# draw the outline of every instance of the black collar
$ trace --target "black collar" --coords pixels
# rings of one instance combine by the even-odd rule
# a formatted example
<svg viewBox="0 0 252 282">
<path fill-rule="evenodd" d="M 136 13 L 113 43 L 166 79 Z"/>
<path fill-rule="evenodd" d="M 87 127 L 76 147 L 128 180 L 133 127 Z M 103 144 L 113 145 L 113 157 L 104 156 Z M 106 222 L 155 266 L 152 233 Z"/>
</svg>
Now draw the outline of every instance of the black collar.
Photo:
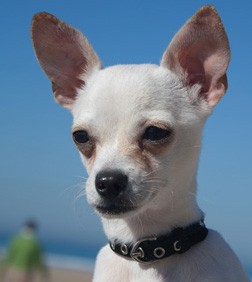
<svg viewBox="0 0 252 282">
<path fill-rule="evenodd" d="M 194 245 L 204 240 L 208 233 L 208 229 L 205 227 L 204 220 L 199 221 L 201 222 L 194 223 L 184 228 L 180 227 L 176 228 L 168 234 L 163 235 L 159 237 L 148 238 L 140 240 L 134 243 L 120 243 L 115 240 L 109 242 L 111 249 L 116 253 L 124 257 L 131 258 L 141 263 L 150 262 L 156 261 L 170 256 L 174 254 L 181 254 L 187 251 Z"/>
</svg>

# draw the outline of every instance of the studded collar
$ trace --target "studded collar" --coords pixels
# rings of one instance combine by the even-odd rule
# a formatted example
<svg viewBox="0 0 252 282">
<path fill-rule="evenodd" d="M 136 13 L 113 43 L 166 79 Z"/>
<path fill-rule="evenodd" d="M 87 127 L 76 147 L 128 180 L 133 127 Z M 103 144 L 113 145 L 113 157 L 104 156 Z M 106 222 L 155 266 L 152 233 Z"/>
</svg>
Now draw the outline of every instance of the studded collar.
<svg viewBox="0 0 252 282">
<path fill-rule="evenodd" d="M 178 227 L 173 230 L 168 234 L 163 235 L 159 237 L 155 237 L 147 238 L 140 240 L 134 243 L 120 243 L 116 240 L 110 241 L 109 243 L 112 250 L 116 253 L 124 257 L 130 258 L 136 260 L 137 262 L 144 263 L 153 262 L 170 256 L 174 254 L 181 254 L 187 251 L 194 245 L 204 240 L 208 234 L 208 230 L 205 226 L 203 218 L 201 221 L 192 224 L 186 227 Z"/>
</svg>

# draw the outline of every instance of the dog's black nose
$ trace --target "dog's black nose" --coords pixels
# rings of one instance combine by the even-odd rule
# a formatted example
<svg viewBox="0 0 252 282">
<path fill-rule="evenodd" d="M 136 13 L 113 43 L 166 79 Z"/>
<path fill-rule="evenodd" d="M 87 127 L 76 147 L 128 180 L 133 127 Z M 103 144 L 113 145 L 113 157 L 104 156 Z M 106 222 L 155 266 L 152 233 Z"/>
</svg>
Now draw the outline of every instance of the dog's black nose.
<svg viewBox="0 0 252 282">
<path fill-rule="evenodd" d="M 128 182 L 128 176 L 118 170 L 112 170 L 108 171 L 102 171 L 100 172 L 96 175 L 95 184 L 98 194 L 107 199 L 111 200 L 117 197 L 122 191 L 126 189 Z"/>
</svg>

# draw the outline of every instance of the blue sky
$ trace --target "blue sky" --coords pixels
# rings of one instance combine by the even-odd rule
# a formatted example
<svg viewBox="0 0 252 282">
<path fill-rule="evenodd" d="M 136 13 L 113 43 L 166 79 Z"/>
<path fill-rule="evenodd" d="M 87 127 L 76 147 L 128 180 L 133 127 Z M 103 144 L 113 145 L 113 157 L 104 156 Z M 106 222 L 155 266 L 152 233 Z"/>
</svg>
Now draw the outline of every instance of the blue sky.
<svg viewBox="0 0 252 282">
<path fill-rule="evenodd" d="M 30 23 L 33 14 L 40 11 L 50 12 L 79 29 L 88 37 L 105 66 L 121 63 L 154 63 L 158 64 L 163 53 L 176 31 L 204 4 L 212 4 L 216 6 L 223 20 L 231 44 L 232 58 L 228 73 L 229 87 L 227 94 L 217 107 L 207 123 L 204 133 L 202 154 L 198 178 L 199 188 L 198 198 L 201 207 L 205 212 L 208 226 L 219 230 L 246 264 L 252 263 L 252 201 L 252 170 L 251 166 L 252 152 L 252 82 L 251 70 L 252 30 L 251 18 L 252 4 L 251 0 L 229 1 L 171 1 L 167 0 L 147 1 L 132 0 L 124 1 L 96 1 L 74 0 L 54 1 L 50 0 L 17 1 L 2 1 L 1 8 L 0 28 L 1 32 L 0 73 L 1 88 L 0 117 L 1 131 L 0 150 L 0 235 L 17 230 L 23 220 L 32 215 L 40 224 L 40 236 L 46 239 L 79 244 L 102 245 L 105 240 L 99 219 L 87 205 L 84 197 L 77 197 L 86 177 L 77 152 L 71 141 L 71 115 L 55 103 L 52 97 L 50 84 L 36 61 L 30 39 Z"/>
</svg>

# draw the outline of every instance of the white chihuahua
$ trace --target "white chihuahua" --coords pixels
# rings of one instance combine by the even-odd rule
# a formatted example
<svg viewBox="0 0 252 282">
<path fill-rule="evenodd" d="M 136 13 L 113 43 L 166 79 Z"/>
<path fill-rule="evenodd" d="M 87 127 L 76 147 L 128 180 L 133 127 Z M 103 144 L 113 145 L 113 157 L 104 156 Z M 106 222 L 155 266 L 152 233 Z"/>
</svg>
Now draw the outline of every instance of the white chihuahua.
<svg viewBox="0 0 252 282">
<path fill-rule="evenodd" d="M 94 278 L 95 282 L 112 281 L 119 281 L 234 282 L 242 282 L 249 281 L 245 274 L 237 257 L 218 233 L 206 228 L 203 221 L 203 214 L 196 203 L 196 177 L 204 123 L 214 107 L 225 93 L 227 86 L 226 72 L 230 58 L 230 52 L 228 40 L 220 18 L 212 6 L 204 6 L 185 24 L 175 36 L 162 57 L 160 66 L 147 64 L 141 65 L 120 65 L 102 69 L 100 60 L 90 44 L 82 33 L 51 15 L 44 12 L 35 15 L 32 22 L 32 38 L 38 60 L 52 84 L 54 95 L 57 101 L 73 113 L 73 139 L 77 146 L 89 176 L 86 187 L 87 200 L 101 216 L 104 227 L 109 243 L 98 254 Z"/>
</svg>

